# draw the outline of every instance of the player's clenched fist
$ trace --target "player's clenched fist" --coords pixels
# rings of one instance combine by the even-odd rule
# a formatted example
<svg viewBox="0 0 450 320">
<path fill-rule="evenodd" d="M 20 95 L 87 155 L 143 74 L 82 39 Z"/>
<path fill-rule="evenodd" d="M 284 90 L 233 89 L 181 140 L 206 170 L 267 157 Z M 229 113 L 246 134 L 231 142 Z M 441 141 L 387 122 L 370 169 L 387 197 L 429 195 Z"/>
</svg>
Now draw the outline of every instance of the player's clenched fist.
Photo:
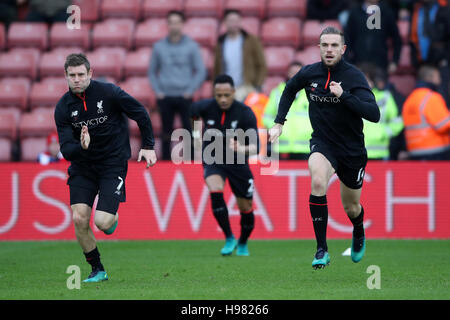
<svg viewBox="0 0 450 320">
<path fill-rule="evenodd" d="M 87 126 L 83 126 L 81 132 L 80 139 L 82 148 L 85 150 L 87 150 L 89 146 L 90 142 L 90 136 L 88 131 L 88 127 Z"/>
<path fill-rule="evenodd" d="M 329 86 L 330 90 L 336 97 L 340 97 L 342 95 L 343 91 L 342 87 L 341 86 L 341 82 L 337 83 L 339 82 L 332 81 Z"/>
<path fill-rule="evenodd" d="M 276 123 L 273 127 L 269 129 L 269 142 L 272 143 L 273 143 L 278 139 L 282 132 L 283 125 L 278 123 Z"/>
</svg>

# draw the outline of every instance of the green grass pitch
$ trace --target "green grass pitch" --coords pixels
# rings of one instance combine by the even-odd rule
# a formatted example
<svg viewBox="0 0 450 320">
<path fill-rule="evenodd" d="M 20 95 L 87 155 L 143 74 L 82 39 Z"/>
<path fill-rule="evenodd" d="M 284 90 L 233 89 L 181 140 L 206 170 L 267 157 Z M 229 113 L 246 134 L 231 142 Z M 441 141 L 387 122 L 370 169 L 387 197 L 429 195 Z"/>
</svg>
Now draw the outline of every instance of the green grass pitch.
<svg viewBox="0 0 450 320">
<path fill-rule="evenodd" d="M 0 299 L 139 299 L 162 300 L 230 300 L 255 299 L 259 300 L 352 299 L 450 299 L 450 240 L 368 240 L 366 255 L 360 263 L 352 263 L 350 257 L 340 255 L 350 244 L 350 240 L 328 240 L 331 264 L 323 270 L 313 270 L 311 264 L 315 250 L 315 240 L 254 240 L 249 242 L 251 257 L 222 257 L 219 253 L 224 241 L 197 240 L 193 241 L 106 241 L 98 243 L 103 263 L 111 280 L 100 283 L 87 284 L 81 283 L 81 289 L 69 290 L 66 285 L 69 276 L 66 272 L 68 265 L 78 265 L 81 269 L 81 278 L 86 279 L 91 268 L 86 262 L 76 241 L 21 242 L 0 242 Z M 367 282 L 372 273 L 367 273 L 367 268 L 373 264 L 380 268 L 381 289 L 368 289 Z"/>
</svg>

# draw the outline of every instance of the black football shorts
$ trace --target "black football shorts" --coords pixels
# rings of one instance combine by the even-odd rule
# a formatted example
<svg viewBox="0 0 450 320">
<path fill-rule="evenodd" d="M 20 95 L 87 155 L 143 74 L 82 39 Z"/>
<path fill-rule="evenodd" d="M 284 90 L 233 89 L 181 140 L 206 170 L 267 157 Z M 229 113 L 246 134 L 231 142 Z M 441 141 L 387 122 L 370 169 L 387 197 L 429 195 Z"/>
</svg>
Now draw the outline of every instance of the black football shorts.
<svg viewBox="0 0 450 320">
<path fill-rule="evenodd" d="M 357 157 L 351 157 L 340 155 L 325 143 L 318 139 L 311 139 L 310 146 L 311 153 L 318 152 L 324 155 L 330 162 L 341 182 L 350 189 L 360 189 L 362 186 L 365 173 L 365 168 L 367 164 L 367 154 L 364 153 Z"/>
<path fill-rule="evenodd" d="M 228 179 L 232 191 L 236 197 L 248 199 L 253 199 L 254 183 L 253 176 L 248 164 L 213 164 L 209 165 L 207 164 L 203 164 L 204 172 L 204 177 L 205 179 L 209 176 L 216 174 L 220 175 L 224 180 Z"/>
<path fill-rule="evenodd" d="M 126 202 L 125 182 L 127 171 L 127 160 L 121 165 L 107 165 L 91 164 L 81 165 L 72 163 L 68 170 L 69 177 L 67 183 L 70 189 L 70 205 L 81 203 L 87 204 L 91 208 L 98 193 L 98 200 L 96 210 L 104 211 L 116 215 L 120 202 Z"/>
</svg>

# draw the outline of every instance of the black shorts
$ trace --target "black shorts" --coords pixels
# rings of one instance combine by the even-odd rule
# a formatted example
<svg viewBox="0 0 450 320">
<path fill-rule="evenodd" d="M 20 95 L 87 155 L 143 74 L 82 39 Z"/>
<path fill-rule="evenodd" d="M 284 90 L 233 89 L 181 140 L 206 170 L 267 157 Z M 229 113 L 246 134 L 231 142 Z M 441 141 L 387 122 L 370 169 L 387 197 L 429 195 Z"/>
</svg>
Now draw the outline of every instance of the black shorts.
<svg viewBox="0 0 450 320">
<path fill-rule="evenodd" d="M 357 157 L 343 156 L 338 154 L 327 144 L 317 139 L 311 139 L 310 146 L 311 153 L 318 152 L 324 155 L 330 162 L 341 182 L 350 189 L 360 189 L 362 186 L 365 173 L 365 168 L 367 164 L 367 154 L 365 153 Z"/>
<path fill-rule="evenodd" d="M 214 164 L 209 165 L 207 164 L 203 164 L 204 172 L 204 177 L 205 179 L 209 176 L 216 174 L 220 175 L 226 182 L 227 177 L 228 178 L 231 189 L 235 196 L 240 198 L 251 199 L 253 198 L 254 185 L 254 181 L 252 173 L 248 165 L 242 165 L 234 164 L 236 165 Z"/>
<path fill-rule="evenodd" d="M 67 183 L 70 189 L 70 204 L 84 203 L 91 207 L 98 193 L 98 200 L 96 209 L 116 215 L 120 202 L 126 202 L 125 182 L 128 164 L 125 160 L 122 165 L 100 165 L 96 164 L 88 165 L 80 165 L 72 163 L 68 170 L 69 177 Z"/>
</svg>

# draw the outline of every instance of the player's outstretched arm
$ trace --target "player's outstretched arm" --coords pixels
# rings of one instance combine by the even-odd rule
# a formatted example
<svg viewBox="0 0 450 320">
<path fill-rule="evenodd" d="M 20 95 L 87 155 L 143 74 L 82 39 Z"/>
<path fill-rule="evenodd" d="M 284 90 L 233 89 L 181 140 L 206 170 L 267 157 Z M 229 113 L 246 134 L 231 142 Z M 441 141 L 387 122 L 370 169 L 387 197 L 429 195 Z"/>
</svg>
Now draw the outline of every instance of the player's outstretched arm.
<svg viewBox="0 0 450 320">
<path fill-rule="evenodd" d="M 139 151 L 138 160 L 136 161 L 141 162 L 141 161 L 143 157 L 146 161 L 146 168 L 148 168 L 156 163 L 157 159 L 156 155 L 155 150 L 149 149 L 142 149 Z"/>
</svg>

